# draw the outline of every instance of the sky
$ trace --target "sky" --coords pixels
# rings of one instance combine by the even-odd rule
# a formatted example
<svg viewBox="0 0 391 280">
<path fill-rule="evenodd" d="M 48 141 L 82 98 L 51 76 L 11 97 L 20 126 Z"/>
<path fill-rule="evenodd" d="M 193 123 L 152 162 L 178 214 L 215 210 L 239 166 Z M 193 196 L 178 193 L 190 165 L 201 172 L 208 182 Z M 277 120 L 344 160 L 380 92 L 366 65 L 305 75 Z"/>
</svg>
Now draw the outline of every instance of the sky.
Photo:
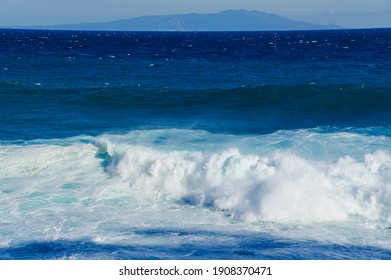
<svg viewBox="0 0 391 280">
<path fill-rule="evenodd" d="M 276 14 L 293 19 L 325 24 L 333 23 L 348 27 L 391 27 L 391 0 L 0 0 L 0 26 L 17 26 L 44 25 L 89 22 L 100 22 L 149 15 L 159 15 L 185 13 L 212 13 L 228 9 L 238 9 L 257 10 Z"/>
</svg>

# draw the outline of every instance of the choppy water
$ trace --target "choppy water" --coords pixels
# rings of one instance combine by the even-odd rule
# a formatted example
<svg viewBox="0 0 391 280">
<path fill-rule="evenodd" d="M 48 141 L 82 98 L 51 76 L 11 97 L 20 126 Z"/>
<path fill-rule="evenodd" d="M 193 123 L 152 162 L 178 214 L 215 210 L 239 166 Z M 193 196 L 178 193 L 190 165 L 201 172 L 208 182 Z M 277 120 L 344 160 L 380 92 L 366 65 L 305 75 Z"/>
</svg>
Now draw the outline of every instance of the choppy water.
<svg viewBox="0 0 391 280">
<path fill-rule="evenodd" d="M 86 259 L 389 259 L 391 255 L 391 145 L 391 29 L 360 30 L 228 33 L 151 33 L 0 30 L 0 259 L 70 258 Z"/>
</svg>

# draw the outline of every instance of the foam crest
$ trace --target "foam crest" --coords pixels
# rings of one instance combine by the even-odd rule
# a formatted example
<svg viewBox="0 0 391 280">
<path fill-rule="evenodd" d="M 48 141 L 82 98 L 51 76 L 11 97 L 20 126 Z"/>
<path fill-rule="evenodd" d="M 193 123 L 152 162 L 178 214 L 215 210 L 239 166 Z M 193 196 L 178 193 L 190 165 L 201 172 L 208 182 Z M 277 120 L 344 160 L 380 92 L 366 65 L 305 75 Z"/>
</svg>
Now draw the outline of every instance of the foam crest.
<svg viewBox="0 0 391 280">
<path fill-rule="evenodd" d="M 146 195 L 144 191 L 129 187 L 129 183 L 118 176 L 111 176 L 107 171 L 104 156 L 97 146 L 91 143 L 93 137 L 78 137 L 65 139 L 36 140 L 17 144 L 0 142 L 0 222 L 0 247 L 32 240 L 82 239 L 87 238 L 99 243 L 119 243 L 124 244 L 150 242 L 162 242 L 158 240 L 142 239 L 132 234 L 134 228 L 175 227 L 186 227 L 187 223 L 192 227 L 213 224 L 207 228 L 220 228 L 230 224 L 229 220 L 219 214 L 203 207 L 192 207 L 174 204 L 164 196 L 156 196 Z M 120 149 L 122 145 L 115 145 L 116 149 Z"/>
<path fill-rule="evenodd" d="M 391 158 L 388 152 L 379 150 L 356 157 L 342 155 L 332 162 L 319 159 L 308 159 L 293 152 L 289 149 L 278 149 L 265 155 L 258 153 L 244 153 L 238 148 L 213 149 L 201 151 L 187 151 L 182 148 L 174 149 L 167 149 L 120 143 L 118 147 L 109 138 L 101 139 L 100 145 L 104 146 L 112 160 L 109 167 L 111 172 L 124 178 L 129 184 L 150 194 L 162 193 L 191 204 L 199 204 L 224 211 L 230 215 L 252 222 L 263 221 L 293 222 L 334 221 L 341 221 L 354 217 L 360 217 L 367 220 L 380 220 L 391 221 L 390 197 Z"/>
<path fill-rule="evenodd" d="M 22 143 L 0 143 L 0 217 L 0 246 L 32 240 L 79 239 L 88 238 L 101 243 L 162 242 L 142 237 L 132 233 L 134 228 L 193 228 L 231 232 L 247 229 L 265 231 L 294 238 L 310 238 L 358 244 L 365 242 L 389 248 L 388 234 L 373 230 L 388 228 L 391 221 L 391 156 L 389 152 L 389 138 L 348 133 L 317 133 L 309 130 L 285 132 L 256 136 L 235 136 L 212 134 L 203 131 L 181 130 L 153 130 L 148 131 L 134 131 L 121 135 L 102 135 L 98 137 L 79 137 L 64 139 L 36 140 Z"/>
</svg>

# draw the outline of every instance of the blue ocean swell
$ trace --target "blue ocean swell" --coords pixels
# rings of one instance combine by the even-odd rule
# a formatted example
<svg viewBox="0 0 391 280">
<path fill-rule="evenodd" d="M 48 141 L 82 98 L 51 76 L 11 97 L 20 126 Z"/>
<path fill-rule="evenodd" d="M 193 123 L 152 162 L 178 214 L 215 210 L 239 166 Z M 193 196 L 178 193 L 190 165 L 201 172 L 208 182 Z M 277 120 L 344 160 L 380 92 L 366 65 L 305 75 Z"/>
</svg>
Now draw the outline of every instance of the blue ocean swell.
<svg viewBox="0 0 391 280">
<path fill-rule="evenodd" d="M 390 103 L 389 94 L 390 90 L 391 56 L 389 29 L 376 30 L 349 30 L 296 32 L 236 32 L 206 33 L 102 32 L 4 30 L 0 31 L 0 79 L 1 117 L 4 123 L 0 138 L 4 140 L 61 137 L 145 128 L 181 128 L 204 129 L 214 132 L 249 134 L 269 133 L 281 129 L 292 129 L 322 126 L 339 128 L 375 126 L 388 127 L 390 120 L 387 113 Z"/>
<path fill-rule="evenodd" d="M 1 155 L 9 161 L 4 165 L 2 195 L 18 211 L 23 211 L 17 223 L 3 223 L 2 234 L 9 244 L 0 248 L 0 259 L 92 258 L 155 259 L 183 258 L 196 259 L 212 258 L 329 259 L 389 259 L 388 238 L 389 196 L 387 186 L 389 178 L 389 159 L 391 66 L 390 29 L 378 30 L 348 30 L 313 32 L 195 33 L 72 32 L 0 30 L 0 140 L 6 147 Z M 173 157 L 159 157 L 160 149 L 167 149 L 174 153 L 200 148 L 209 157 L 216 147 L 234 148 L 245 154 L 264 156 L 272 150 L 303 157 L 285 160 L 298 169 L 290 178 L 305 179 L 304 183 L 321 176 L 299 177 L 313 167 L 309 160 L 315 160 L 323 166 L 317 174 L 329 174 L 330 168 L 339 168 L 331 181 L 341 183 L 369 220 L 358 221 L 370 234 L 358 240 L 365 242 L 371 241 L 374 247 L 350 244 L 290 239 L 244 231 L 233 234 L 199 229 L 170 229 L 163 220 L 158 228 L 119 228 L 114 224 L 103 236 L 137 236 L 155 241 L 176 235 L 181 242 L 171 246 L 114 244 L 94 241 L 92 236 L 78 235 L 68 239 L 72 222 L 56 235 L 51 236 L 52 223 L 48 222 L 49 236 L 41 240 L 33 235 L 21 239 L 17 233 L 28 229 L 41 232 L 35 225 L 29 228 L 25 225 L 33 208 L 39 214 L 36 221 L 47 221 L 47 212 L 53 213 L 54 221 L 72 217 L 74 209 L 100 224 L 106 221 L 93 215 L 98 208 L 112 220 L 114 212 L 119 220 L 133 207 L 125 208 L 133 196 L 112 201 L 125 203 L 115 206 L 97 196 L 95 208 L 88 199 L 85 205 L 80 202 L 87 187 L 89 198 L 95 190 L 90 182 L 99 175 L 115 179 L 115 160 L 124 159 L 117 173 L 125 176 L 134 165 L 126 163 L 133 138 L 140 147 L 132 147 L 135 152 L 149 146 L 151 168 L 142 169 L 145 178 L 153 173 L 153 163 L 167 160 L 176 163 Z M 89 136 L 113 137 L 115 156 L 109 159 L 107 149 L 95 155 Z M 72 149 L 63 153 L 59 147 L 68 147 L 67 141 L 75 141 L 82 146 L 86 144 L 92 156 L 89 160 L 77 160 L 84 150 Z M 192 208 L 196 202 L 201 209 L 215 210 L 213 203 L 204 203 L 191 196 L 178 196 L 178 201 Z M 84 166 L 99 160 L 94 172 L 78 173 Z M 321 205 L 322 192 L 310 192 L 315 205 Z M 372 229 L 370 218 L 380 213 L 383 220 Z M 340 235 L 356 240 L 343 222 Z M 325 224 L 319 221 L 314 233 L 321 233 Z M 86 134 L 85 139 L 69 140 L 64 138 Z M 85 185 L 70 180 L 74 172 Z M 240 155 L 229 158 L 226 163 L 235 164 Z M 218 133 L 199 137 L 200 130 Z M 154 129 L 175 128 L 172 134 Z M 85 235 L 100 234 L 98 226 Z M 4 210 L 12 221 L 14 217 L 7 206 Z M 129 190 L 139 173 L 129 179 Z M 63 176 L 66 162 L 70 176 Z M 266 138 L 248 146 L 257 137 Z M 145 155 L 140 153 L 139 162 L 144 163 Z M 54 213 L 52 208 L 70 211 Z M 203 242 L 191 242 L 190 237 L 197 238 Z M 289 181 L 283 172 L 279 179 Z M 350 228 L 362 232 L 354 223 Z M 227 141 L 233 137 L 240 137 L 238 141 Z M 114 142 L 123 135 L 124 142 Z M 235 171 L 242 175 L 243 166 Z M 146 218 L 140 213 L 132 217 Z M 327 193 L 332 196 L 338 188 Z M 296 184 L 299 194 L 302 185 Z M 40 202 L 48 209 L 39 208 Z M 158 135 L 150 139 L 149 133 Z M 185 177 L 186 183 L 193 177 Z M 363 180 L 355 181 L 361 175 Z"/>
<path fill-rule="evenodd" d="M 16 245 L 0 249 L 0 259 L 5 260 L 73 259 L 106 260 L 116 259 L 149 260 L 168 260 L 172 259 L 191 260 L 208 260 L 212 259 L 219 260 L 257 260 L 261 259 L 268 260 L 370 260 L 391 259 L 391 250 L 367 246 L 343 245 L 302 240 L 292 240 L 274 237 L 266 234 L 252 233 L 233 234 L 195 230 L 175 230 L 156 228 L 131 230 L 146 238 L 163 237 L 172 238 L 172 235 L 177 235 L 179 240 L 183 239 L 184 243 L 179 244 L 153 245 L 130 245 L 100 244 L 87 240 L 71 240 L 39 241 Z M 196 241 L 187 240 L 189 236 Z"/>
<path fill-rule="evenodd" d="M 262 134 L 280 130 L 319 127 L 357 128 L 374 127 L 389 127 L 391 123 L 391 116 L 388 111 L 391 106 L 391 88 L 383 86 L 370 86 L 345 84 L 324 86 L 311 85 L 291 86 L 274 85 L 256 86 L 248 86 L 232 89 L 188 90 L 171 90 L 167 89 L 157 90 L 117 86 L 106 86 L 94 88 L 56 89 L 34 85 L 30 86 L 18 84 L 1 84 L 2 99 L 0 116 L 3 122 L 0 139 L 7 140 L 66 137 L 84 134 L 97 135 L 103 131 L 120 132 L 132 129 L 153 128 L 185 128 L 206 130 L 217 133 Z"/>
<path fill-rule="evenodd" d="M 57 88 L 62 87 L 69 89 L 80 86 L 99 87 L 106 83 L 117 86 L 123 85 L 132 87 L 140 85 L 144 88 L 160 89 L 164 88 L 175 89 L 236 88 L 245 85 L 297 85 L 310 83 L 323 84 L 390 84 L 389 79 L 390 66 L 389 29 L 382 30 L 362 30 L 299 32 L 180 33 L 84 32 L 3 30 L 1 34 L 0 49 L 1 81 L 24 83 L 30 85 L 36 83 Z"/>
</svg>

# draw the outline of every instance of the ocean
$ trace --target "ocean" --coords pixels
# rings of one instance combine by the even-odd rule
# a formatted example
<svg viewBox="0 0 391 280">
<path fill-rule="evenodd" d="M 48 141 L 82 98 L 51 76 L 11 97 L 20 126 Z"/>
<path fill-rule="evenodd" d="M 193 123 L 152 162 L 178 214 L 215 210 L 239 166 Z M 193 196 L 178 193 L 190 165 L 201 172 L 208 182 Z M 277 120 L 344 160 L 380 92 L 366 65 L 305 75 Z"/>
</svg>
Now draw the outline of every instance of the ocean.
<svg viewBox="0 0 391 280">
<path fill-rule="evenodd" d="M 251 259 L 391 259 L 391 29 L 258 32 L 108 32 L 23 30 L 1 29 L 0 34 L 0 259 Z"/>
</svg>

